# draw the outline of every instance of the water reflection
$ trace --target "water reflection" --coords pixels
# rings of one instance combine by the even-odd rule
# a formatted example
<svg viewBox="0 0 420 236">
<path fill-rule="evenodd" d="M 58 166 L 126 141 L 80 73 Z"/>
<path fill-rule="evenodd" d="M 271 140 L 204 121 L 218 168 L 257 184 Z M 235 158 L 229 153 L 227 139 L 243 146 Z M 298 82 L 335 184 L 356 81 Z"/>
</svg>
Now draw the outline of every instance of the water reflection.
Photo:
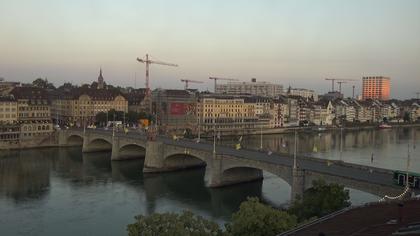
<svg viewBox="0 0 420 236">
<path fill-rule="evenodd" d="M 290 199 L 290 187 L 286 182 L 275 176 L 264 172 L 264 182 L 254 182 L 223 188 L 210 189 L 205 187 L 204 180 L 205 168 L 200 168 L 178 172 L 142 175 L 143 160 L 111 162 L 109 152 L 82 154 L 80 148 L 52 148 L 50 149 L 38 149 L 9 152 L 0 159 L 0 232 L 4 235 L 95 235 L 99 234 L 114 235 L 125 235 L 125 226 L 132 221 L 135 215 L 169 211 L 178 212 L 187 209 L 221 223 L 229 219 L 232 213 L 238 209 L 240 203 L 249 196 L 256 196 L 275 206 L 280 206 Z M 411 143 L 411 169 L 420 171 L 419 150 L 412 147 L 420 142 L 416 139 L 420 134 L 420 128 L 412 129 L 353 131 L 343 132 L 342 139 L 340 132 L 326 133 L 313 133 L 299 134 L 299 151 L 319 158 L 336 159 L 341 158 L 345 161 L 391 168 L 404 168 L 407 143 Z M 264 136 L 264 147 L 286 153 L 293 153 L 293 134 Z M 351 200 L 357 204 L 369 201 L 376 201 L 378 197 L 351 189 Z M 243 145 L 250 148 L 259 148 L 259 137 L 244 137 Z M 375 153 L 375 160 L 371 163 L 370 154 Z M 344 147 L 340 156 L 340 146 Z M 236 142 L 231 138 L 230 143 Z"/>
<path fill-rule="evenodd" d="M 298 153 L 302 155 L 308 155 L 324 159 L 341 160 L 352 163 L 375 166 L 384 168 L 405 170 L 407 161 L 407 145 L 410 144 L 410 155 L 411 157 L 409 170 L 417 172 L 420 172 L 420 153 L 417 147 L 420 145 L 420 140 L 416 138 L 420 136 L 420 126 L 413 128 L 401 128 L 378 130 L 345 131 L 323 132 L 309 132 L 299 133 L 298 146 Z M 263 135 L 263 147 L 269 150 L 292 155 L 294 150 L 294 133 L 287 134 Z M 260 147 L 260 135 L 243 137 L 242 146 L 246 148 L 256 149 Z M 233 145 L 237 142 L 237 138 L 226 138 L 219 142 L 228 145 Z M 375 161 L 371 162 L 372 153 Z"/>
</svg>

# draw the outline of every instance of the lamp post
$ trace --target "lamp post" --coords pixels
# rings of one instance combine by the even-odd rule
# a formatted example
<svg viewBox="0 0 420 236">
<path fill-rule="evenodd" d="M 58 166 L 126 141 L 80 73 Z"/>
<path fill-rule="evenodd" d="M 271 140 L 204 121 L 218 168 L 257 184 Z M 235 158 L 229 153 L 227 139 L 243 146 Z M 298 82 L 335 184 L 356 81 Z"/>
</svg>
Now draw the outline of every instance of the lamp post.
<svg viewBox="0 0 420 236">
<path fill-rule="evenodd" d="M 115 113 L 114 111 L 113 118 L 113 124 L 112 135 L 114 138 L 115 134 Z"/>
<path fill-rule="evenodd" d="M 201 114 L 203 113 L 202 109 L 203 111 L 202 107 L 204 106 L 201 106 L 201 109 L 199 113 L 198 114 L 198 137 L 197 141 L 199 144 L 201 137 Z"/>
<path fill-rule="evenodd" d="M 260 150 L 264 149 L 263 148 L 263 133 L 262 132 L 263 128 L 263 124 L 261 122 L 260 129 Z"/>
<path fill-rule="evenodd" d="M 297 135 L 297 130 L 295 130 L 294 143 L 294 154 L 293 165 L 293 169 L 296 170 L 297 168 L 297 140 L 298 142 Z"/>
<path fill-rule="evenodd" d="M 215 112 L 216 104 L 216 97 L 214 97 L 213 102 L 213 155 L 214 159 L 216 155 L 216 116 Z"/>
</svg>

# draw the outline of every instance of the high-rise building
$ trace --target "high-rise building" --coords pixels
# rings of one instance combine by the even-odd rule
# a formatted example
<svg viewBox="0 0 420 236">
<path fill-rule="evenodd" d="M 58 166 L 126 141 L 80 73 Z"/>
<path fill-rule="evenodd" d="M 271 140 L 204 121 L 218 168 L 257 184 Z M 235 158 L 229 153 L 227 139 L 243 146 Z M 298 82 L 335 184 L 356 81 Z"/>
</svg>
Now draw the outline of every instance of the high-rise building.
<svg viewBox="0 0 420 236">
<path fill-rule="evenodd" d="M 390 79 L 389 77 L 379 76 L 370 76 L 368 77 L 363 77 L 363 84 L 362 99 L 364 100 L 368 99 L 389 100 L 390 94 Z"/>
<path fill-rule="evenodd" d="M 226 84 L 216 84 L 216 93 L 231 95 L 242 95 L 246 94 L 258 96 L 277 97 L 283 93 L 283 86 L 279 84 L 275 84 L 267 82 L 257 82 L 254 77 L 250 82 L 229 82 Z"/>
</svg>

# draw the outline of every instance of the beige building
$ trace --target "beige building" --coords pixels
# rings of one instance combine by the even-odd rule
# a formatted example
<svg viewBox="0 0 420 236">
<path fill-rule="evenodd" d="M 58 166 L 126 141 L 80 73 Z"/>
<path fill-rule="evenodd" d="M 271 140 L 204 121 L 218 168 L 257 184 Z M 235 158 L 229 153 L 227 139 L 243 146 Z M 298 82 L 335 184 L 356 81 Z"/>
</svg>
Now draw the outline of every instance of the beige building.
<svg viewBox="0 0 420 236">
<path fill-rule="evenodd" d="M 0 97 L 0 124 L 10 124 L 17 123 L 17 116 L 18 118 L 17 109 L 17 104 L 16 100 L 12 97 Z"/>
<path fill-rule="evenodd" d="M 258 118 L 255 113 L 255 103 L 246 103 L 244 98 L 225 97 L 220 96 L 216 97 L 202 97 L 197 107 L 199 123 L 202 127 L 202 131 L 207 132 L 211 132 L 215 125 L 216 131 L 220 132 L 231 131 L 242 131 L 258 128 Z"/>
<path fill-rule="evenodd" d="M 52 100 L 52 116 L 56 123 L 60 124 L 82 126 L 91 124 L 95 122 L 95 116 L 101 112 L 108 112 L 109 110 L 113 110 L 127 112 L 128 110 L 128 103 L 126 98 L 119 92 L 115 90 L 83 88 L 75 88 L 69 91 L 59 91 Z"/>
<path fill-rule="evenodd" d="M 21 133 L 20 138 L 23 139 L 29 139 L 40 136 L 45 136 L 50 134 L 53 130 L 53 125 L 51 119 L 51 115 L 50 108 L 51 106 L 47 92 L 43 89 L 34 87 L 15 87 L 11 92 L 17 102 L 17 119 L 20 124 Z"/>
</svg>

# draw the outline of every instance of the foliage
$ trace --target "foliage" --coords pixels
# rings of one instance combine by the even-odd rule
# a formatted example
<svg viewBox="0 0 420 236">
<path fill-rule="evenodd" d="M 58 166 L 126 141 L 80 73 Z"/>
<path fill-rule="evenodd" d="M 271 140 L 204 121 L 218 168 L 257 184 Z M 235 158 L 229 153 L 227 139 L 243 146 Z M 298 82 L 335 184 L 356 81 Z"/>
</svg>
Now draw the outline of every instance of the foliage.
<svg viewBox="0 0 420 236">
<path fill-rule="evenodd" d="M 171 236 L 175 235 L 196 236 L 219 235 L 223 233 L 222 232 L 217 224 L 211 221 L 207 220 L 200 216 L 196 216 L 192 213 L 188 211 L 184 211 L 182 214 L 170 213 L 162 213 L 164 214 L 155 213 L 149 216 L 145 216 L 141 215 L 135 217 L 136 222 L 127 226 L 128 236 L 136 236 L 140 235 L 145 236 L 152 236 L 156 235 L 163 236 Z"/>
<path fill-rule="evenodd" d="M 55 86 L 51 83 L 49 83 L 47 79 L 38 78 L 36 79 L 32 82 L 32 85 L 39 88 L 50 89 L 55 89 Z"/>
<path fill-rule="evenodd" d="M 241 203 L 239 211 L 232 215 L 232 221 L 226 225 L 227 234 L 235 236 L 237 235 L 244 236 L 248 235 L 259 236 L 266 236 L 275 235 L 287 230 L 296 226 L 297 222 L 296 217 L 287 213 L 287 212 L 278 210 L 259 202 L 258 198 L 248 198 L 248 200 Z"/>
<path fill-rule="evenodd" d="M 404 122 L 410 122 L 411 120 L 410 113 L 406 111 L 404 114 L 403 118 Z"/>
<path fill-rule="evenodd" d="M 350 206 L 349 197 L 349 190 L 344 190 L 344 186 L 337 184 L 326 184 L 324 180 L 313 181 L 313 186 L 304 192 L 303 198 L 299 197 L 294 201 L 293 205 L 289 208 L 288 212 L 293 215 L 297 216 L 298 220 L 301 221 L 313 217 L 321 217 L 346 207 Z"/>
</svg>

